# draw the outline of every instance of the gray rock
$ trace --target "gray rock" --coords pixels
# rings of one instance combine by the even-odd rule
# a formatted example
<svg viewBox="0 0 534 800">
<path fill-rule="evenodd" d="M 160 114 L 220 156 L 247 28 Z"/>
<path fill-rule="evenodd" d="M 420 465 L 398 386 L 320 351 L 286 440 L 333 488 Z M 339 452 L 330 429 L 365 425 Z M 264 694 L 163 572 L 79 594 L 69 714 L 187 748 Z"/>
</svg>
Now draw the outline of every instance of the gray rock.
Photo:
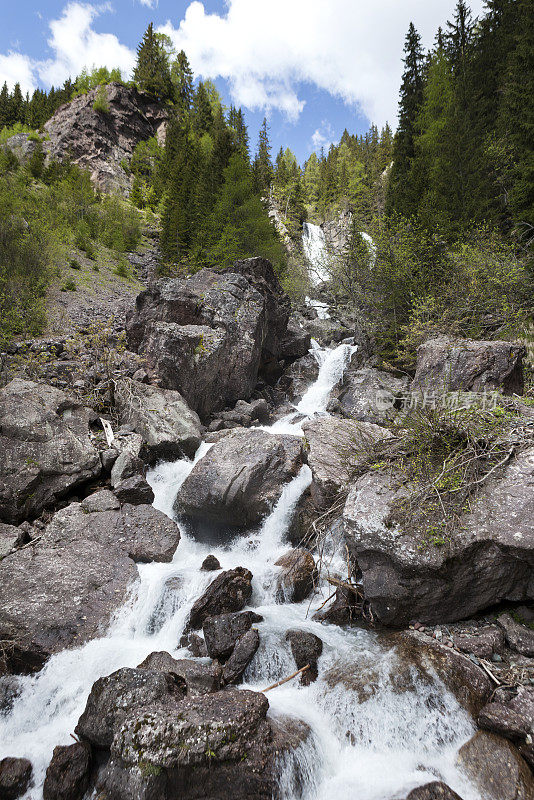
<svg viewBox="0 0 534 800">
<path fill-rule="evenodd" d="M 428 623 L 459 620 L 502 600 L 529 601 L 534 595 L 534 491 L 534 448 L 518 454 L 507 466 L 501 478 L 489 478 L 472 504 L 473 512 L 464 515 L 449 544 L 441 548 L 427 546 L 422 549 L 420 539 L 410 531 L 386 523 L 394 500 L 404 496 L 405 490 L 396 488 L 395 479 L 384 473 L 366 474 L 355 482 L 350 491 L 344 511 L 346 541 L 352 557 L 361 569 L 364 592 L 376 617 L 384 624 L 395 626 L 407 625 L 413 618 Z"/>
<path fill-rule="evenodd" d="M 173 709 L 175 716 L 179 712 L 178 707 L 185 696 L 186 690 L 185 681 L 174 673 L 143 669 L 122 668 L 108 676 L 98 679 L 93 685 L 84 710 L 75 729 L 75 733 L 98 748 L 109 748 L 115 735 L 119 730 L 126 717 L 135 709 L 139 709 L 150 705 L 167 703 Z"/>
<path fill-rule="evenodd" d="M 119 451 L 112 447 L 110 447 L 100 453 L 103 470 L 107 473 L 111 473 L 112 468 L 119 455 Z"/>
<path fill-rule="evenodd" d="M 30 785 L 33 771 L 31 763 L 29 760 L 22 758 L 13 758 L 9 757 L 0 760 L 0 797 L 4 800 L 15 800 L 25 794 Z"/>
<path fill-rule="evenodd" d="M 438 781 L 434 781 L 411 791 L 405 800 L 462 800 L 462 798 L 447 785 Z"/>
<path fill-rule="evenodd" d="M 289 300 L 282 290 L 270 263 L 264 259 L 256 258 L 236 263 L 230 272 L 221 273 L 204 269 L 189 278 L 156 281 L 137 298 L 136 311 L 129 317 L 127 329 L 130 347 L 144 357 L 148 372 L 159 380 L 161 386 L 179 391 L 190 406 L 203 420 L 222 408 L 235 405 L 237 400 L 249 398 L 257 382 L 260 369 L 277 360 L 281 339 L 286 329 L 289 316 Z"/>
<path fill-rule="evenodd" d="M 480 658 L 488 659 L 492 657 L 496 651 L 500 651 L 504 646 L 504 635 L 501 629 L 495 625 L 480 628 L 468 633 L 458 634 L 454 635 L 453 639 L 455 645 L 460 651 L 473 654 Z"/>
<path fill-rule="evenodd" d="M 9 714 L 13 706 L 15 699 L 20 695 L 22 690 L 20 678 L 18 676 L 10 675 L 0 676 L 0 716 Z"/>
<path fill-rule="evenodd" d="M 134 455 L 126 449 L 120 453 L 113 466 L 111 473 L 111 485 L 114 488 L 121 482 L 137 475 L 144 475 L 145 469 L 144 463 L 139 457 Z"/>
<path fill-rule="evenodd" d="M 29 541 L 29 538 L 25 532 L 19 528 L 8 524 L 0 523 L 0 560 L 9 553 L 16 549 L 28 541 Z"/>
<path fill-rule="evenodd" d="M 312 496 L 316 506 L 320 508 L 331 496 L 349 483 L 355 469 L 365 456 L 365 448 L 380 439 L 391 437 L 390 432 L 376 425 L 352 420 L 344 420 L 326 416 L 304 422 L 302 428 L 305 439 L 306 458 L 313 474 Z"/>
<path fill-rule="evenodd" d="M 534 687 L 518 686 L 517 694 L 509 699 L 487 703 L 481 711 L 478 717 L 478 723 L 481 728 L 503 736 L 513 741 L 525 743 L 526 737 L 534 735 Z"/>
<path fill-rule="evenodd" d="M 121 415 L 121 421 L 132 425 L 135 431 L 143 437 L 142 455 L 150 464 L 160 460 L 172 460 L 182 456 L 192 457 L 199 446 L 202 436 L 202 427 L 197 414 L 190 409 L 180 393 L 169 389 L 164 389 L 129 379 L 123 379 L 117 383 L 115 395 L 117 406 Z"/>
<path fill-rule="evenodd" d="M 49 656 L 67 647 L 76 646 L 98 635 L 109 622 L 114 611 L 124 603 L 129 587 L 138 577 L 135 561 L 171 561 L 180 537 L 178 526 L 165 515 L 150 506 L 125 505 L 119 510 L 111 492 L 98 492 L 80 504 L 75 503 L 56 513 L 39 541 L 32 546 L 17 552 L 0 562 L 0 638 L 13 643 L 9 663 L 12 671 L 26 671 L 40 667 Z M 111 510 L 90 510 L 111 505 Z"/>
<path fill-rule="evenodd" d="M 317 378 L 319 371 L 319 364 L 314 355 L 310 353 L 293 362 L 290 367 L 286 369 L 278 381 L 276 387 L 281 396 L 290 400 L 295 401 L 301 399 L 304 394 L 309 387 Z"/>
<path fill-rule="evenodd" d="M 277 582 L 279 594 L 284 598 L 285 602 L 299 602 L 307 597 L 313 590 L 316 577 L 316 569 L 315 562 L 311 553 L 303 548 L 294 548 L 281 556 L 274 564 L 282 568 Z"/>
<path fill-rule="evenodd" d="M 16 378 L 0 391 L 0 448 L 3 456 L 0 465 L 0 521 L 16 524 L 25 518 L 38 516 L 42 510 L 64 496 L 75 487 L 99 475 L 102 468 L 99 454 L 91 440 L 89 424 L 94 414 L 59 389 Z"/>
<path fill-rule="evenodd" d="M 230 656 L 238 639 L 251 628 L 255 615 L 250 612 L 221 614 L 209 617 L 204 621 L 203 628 L 204 638 L 209 656 L 223 661 Z"/>
<path fill-rule="evenodd" d="M 151 504 L 154 500 L 154 493 L 151 487 L 142 475 L 135 475 L 120 482 L 114 487 L 114 493 L 121 504 L 129 504 L 136 505 Z"/>
<path fill-rule="evenodd" d="M 321 639 L 311 632 L 293 629 L 286 632 L 285 638 L 289 642 L 297 669 L 300 669 L 309 664 L 309 669 L 302 673 L 300 680 L 302 685 L 308 685 L 317 679 L 318 675 L 318 667 L 317 662 L 323 650 L 323 643 Z"/>
<path fill-rule="evenodd" d="M 211 583 L 203 594 L 194 604 L 190 612 L 189 625 L 194 629 L 200 628 L 208 617 L 233 612 L 241 611 L 252 594 L 252 574 L 248 569 L 241 567 L 221 572 Z"/>
<path fill-rule="evenodd" d="M 438 392 L 459 390 L 479 392 L 500 390 L 503 394 L 523 393 L 523 377 L 522 360 L 525 354 L 525 347 L 504 341 L 479 341 L 463 339 L 453 339 L 446 336 L 441 336 L 427 341 L 418 348 L 416 373 L 413 383 L 414 388 Z"/>
<path fill-rule="evenodd" d="M 483 731 L 479 731 L 460 749 L 457 759 L 458 764 L 468 777 L 478 788 L 485 800 L 534 800 L 534 779 L 527 765 L 515 747 L 507 740 L 493 734 Z"/>
<path fill-rule="evenodd" d="M 397 377 L 387 372 L 371 367 L 363 367 L 356 370 L 348 370 L 345 374 L 342 386 L 337 393 L 339 402 L 339 410 L 343 416 L 364 422 L 381 424 L 395 413 L 396 407 L 401 404 L 408 391 L 409 381 L 408 377 Z"/>
<path fill-rule="evenodd" d="M 503 614 L 498 617 L 497 622 L 503 630 L 508 645 L 519 654 L 530 657 L 534 656 L 534 631 L 526 626 L 516 621 L 508 614 Z"/>
<path fill-rule="evenodd" d="M 260 644 L 260 637 L 257 629 L 250 629 L 238 639 L 231 654 L 223 668 L 223 680 L 225 684 L 235 684 L 240 681 L 247 667 L 252 660 Z"/>
<path fill-rule="evenodd" d="M 210 554 L 204 560 L 200 568 L 203 571 L 216 571 L 222 569 L 219 561 L 214 555 Z"/>
<path fill-rule="evenodd" d="M 265 431 L 235 431 L 212 446 L 206 455 L 200 459 L 182 485 L 175 503 L 175 510 L 192 518 L 222 526 L 245 528 L 258 523 L 268 514 L 279 497 L 284 484 L 296 475 L 302 463 L 302 444 L 299 438 L 294 436 L 272 435 Z"/>
<path fill-rule="evenodd" d="M 47 769 L 43 789 L 43 800 L 82 800 L 89 785 L 91 762 L 91 755 L 90 748 L 85 744 L 79 742 L 66 746 L 58 746 L 54 748 L 52 759 Z"/>
<path fill-rule="evenodd" d="M 311 346 L 311 334 L 305 329 L 294 319 L 290 319 L 287 328 L 286 332 L 282 340 L 280 348 L 279 357 L 289 361 L 293 361 L 307 354 Z"/>
<path fill-rule="evenodd" d="M 188 659 L 174 659 L 168 652 L 153 652 L 138 667 L 138 669 L 173 673 L 185 682 L 187 696 L 197 696 L 211 693 L 219 690 L 221 682 L 221 668 L 217 663 L 207 664 Z"/>
<path fill-rule="evenodd" d="M 120 504 L 114 493 L 106 489 L 102 489 L 90 495 L 80 503 L 80 508 L 86 514 L 91 513 L 120 510 Z"/>
</svg>

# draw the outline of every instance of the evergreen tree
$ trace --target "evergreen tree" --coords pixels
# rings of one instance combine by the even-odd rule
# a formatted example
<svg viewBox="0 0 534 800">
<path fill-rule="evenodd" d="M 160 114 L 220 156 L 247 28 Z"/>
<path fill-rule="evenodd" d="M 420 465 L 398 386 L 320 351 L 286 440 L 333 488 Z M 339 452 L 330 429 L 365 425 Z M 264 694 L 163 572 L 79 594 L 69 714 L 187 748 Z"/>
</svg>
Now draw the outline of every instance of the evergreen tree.
<svg viewBox="0 0 534 800">
<path fill-rule="evenodd" d="M 404 47 L 405 56 L 403 60 L 405 67 L 402 82 L 399 105 L 399 124 L 394 141 L 393 154 L 394 162 L 390 177 L 386 207 L 389 212 L 394 210 L 405 215 L 413 214 L 418 204 L 418 198 L 408 177 L 411 171 L 415 150 L 414 142 L 417 118 L 423 98 L 423 55 L 421 47 L 421 39 L 412 22 L 410 24 Z"/>
<path fill-rule="evenodd" d="M 273 168 L 271 160 L 271 148 L 269 138 L 269 131 L 266 118 L 264 118 L 260 129 L 257 155 L 256 155 L 254 167 L 255 179 L 257 190 L 261 193 L 268 192 L 273 179 Z"/>
<path fill-rule="evenodd" d="M 10 124 L 9 122 L 10 116 L 10 97 L 8 88 L 6 82 L 4 82 L 2 89 L 0 93 L 0 130 L 4 127 Z"/>
<path fill-rule="evenodd" d="M 152 23 L 150 23 L 137 50 L 137 61 L 133 76 L 135 82 L 138 88 L 149 93 L 162 100 L 169 98 L 172 93 L 172 86 L 167 53 L 166 53 L 162 43 L 154 32 Z"/>
<path fill-rule="evenodd" d="M 195 130 L 199 133 L 209 132 L 213 124 L 213 114 L 210 102 L 205 86 L 203 82 L 199 82 L 193 100 L 193 125 Z"/>
</svg>

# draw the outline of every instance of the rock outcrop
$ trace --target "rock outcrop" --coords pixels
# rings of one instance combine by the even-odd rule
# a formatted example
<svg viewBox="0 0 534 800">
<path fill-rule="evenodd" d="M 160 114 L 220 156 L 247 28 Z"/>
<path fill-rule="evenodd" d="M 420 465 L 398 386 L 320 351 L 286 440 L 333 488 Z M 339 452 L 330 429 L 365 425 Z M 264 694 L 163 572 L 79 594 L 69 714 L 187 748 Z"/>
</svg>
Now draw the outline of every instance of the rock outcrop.
<svg viewBox="0 0 534 800">
<path fill-rule="evenodd" d="M 144 357 L 148 372 L 162 387 L 179 391 L 193 410 L 204 420 L 213 412 L 235 404 L 240 399 L 249 399 L 258 379 L 260 369 L 268 372 L 272 363 L 277 364 L 280 345 L 287 326 L 290 307 L 289 300 L 280 287 L 270 262 L 259 258 L 235 263 L 231 271 L 220 274 L 205 268 L 188 279 L 158 280 L 137 297 L 135 312 L 129 316 L 127 328 L 130 347 Z"/>
<path fill-rule="evenodd" d="M 428 340 L 418 348 L 416 373 L 413 383 L 413 388 L 435 392 L 458 391 L 490 392 L 498 390 L 504 394 L 523 393 L 523 377 L 522 360 L 525 353 L 525 347 L 504 341 L 481 341 L 462 339 L 453 339 L 443 335 L 435 339 Z"/>
<path fill-rule="evenodd" d="M 73 398 L 53 387 L 16 378 L 0 391 L 0 449 L 2 456 L 0 463 L 0 521 L 16 524 L 27 518 L 37 517 L 44 508 L 53 504 L 75 487 L 99 475 L 102 468 L 99 453 L 93 443 L 89 425 L 96 415 Z"/>
<path fill-rule="evenodd" d="M 469 513 L 465 513 L 450 542 L 439 548 L 428 543 L 422 547 L 421 539 L 413 531 L 401 529 L 397 523 L 387 524 L 394 501 L 405 496 L 405 489 L 396 487 L 394 476 L 379 472 L 363 475 L 351 488 L 344 511 L 346 542 L 353 557 L 361 569 L 364 592 L 377 618 L 386 625 L 404 626 L 414 619 L 430 623 L 459 620 L 502 600 L 527 601 L 534 598 L 534 454 L 533 448 L 519 454 L 507 466 L 501 478 L 491 478 L 480 491 Z"/>
<path fill-rule="evenodd" d="M 337 393 L 339 404 L 339 411 L 343 416 L 364 422 L 380 424 L 392 416 L 398 406 L 402 404 L 408 390 L 409 384 L 408 378 L 395 376 L 390 373 L 368 366 L 355 370 L 347 370 L 342 385 Z"/>
<path fill-rule="evenodd" d="M 168 113 L 164 107 L 149 95 L 139 91 L 134 87 L 112 83 L 107 86 L 94 89 L 59 108 L 44 127 L 48 139 L 43 142 L 44 148 L 51 158 L 62 159 L 68 156 L 75 163 L 88 169 L 96 186 L 103 191 L 129 193 L 131 178 L 123 166 L 128 165 L 136 145 L 141 141 L 157 135 L 163 140 Z M 104 91 L 108 112 L 94 110 L 93 106 L 98 93 Z"/>
<path fill-rule="evenodd" d="M 534 778 L 527 765 L 511 742 L 493 734 L 484 731 L 480 731 L 460 749 L 457 760 L 460 767 L 477 787 L 485 800 L 534 800 Z"/>
<path fill-rule="evenodd" d="M 230 433 L 211 447 L 207 454 L 198 461 L 180 489 L 175 504 L 176 511 L 198 521 L 200 527 L 207 522 L 220 526 L 243 528 L 259 523 L 269 512 L 279 497 L 284 484 L 296 475 L 302 463 L 302 442 L 297 436 L 273 435 L 263 431 L 240 430 Z"/>
<path fill-rule="evenodd" d="M 81 644 L 102 632 L 116 609 L 125 601 L 129 587 L 137 578 L 136 561 L 170 561 L 181 537 L 177 525 L 166 516 L 149 505 L 121 505 L 110 491 L 101 491 L 81 503 L 75 503 L 56 513 L 39 540 L 31 547 L 16 552 L 0 561 L 0 639 L 10 643 L 8 662 L 13 671 L 28 671 L 41 667 L 49 656 L 67 647 Z"/>
</svg>

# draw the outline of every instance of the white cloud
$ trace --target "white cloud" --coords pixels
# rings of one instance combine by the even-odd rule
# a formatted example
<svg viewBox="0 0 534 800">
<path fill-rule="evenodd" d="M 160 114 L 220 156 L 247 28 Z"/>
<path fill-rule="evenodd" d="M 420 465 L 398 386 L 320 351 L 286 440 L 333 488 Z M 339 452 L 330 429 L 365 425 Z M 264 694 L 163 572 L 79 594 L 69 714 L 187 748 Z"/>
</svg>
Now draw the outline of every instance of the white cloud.
<svg viewBox="0 0 534 800">
<path fill-rule="evenodd" d="M 323 120 L 320 127 L 316 129 L 311 138 L 311 149 L 319 152 L 323 147 L 326 152 L 332 143 L 334 143 L 335 137 L 334 130 L 331 124 L 327 120 Z"/>
<path fill-rule="evenodd" d="M 152 8 L 157 7 L 158 4 L 158 0 L 139 0 L 140 4 L 146 7 Z"/>
<path fill-rule="evenodd" d="M 23 93 L 32 92 L 36 87 L 36 82 L 34 78 L 32 63 L 29 57 L 20 53 L 10 52 L 6 55 L 0 54 L 0 89 L 6 81 L 10 91 L 17 82 L 19 82 Z"/>
<path fill-rule="evenodd" d="M 453 12 L 455 0 L 373 0 L 279 0 L 227 0 L 226 14 L 206 13 L 203 3 L 193 0 L 177 28 L 169 21 L 159 29 L 172 37 L 176 49 L 185 49 L 195 73 L 206 78 L 222 77 L 228 80 L 234 102 L 253 109 L 279 109 L 292 119 L 297 118 L 304 104 L 299 95 L 299 83 L 308 82 L 337 96 L 350 105 L 359 106 L 370 119 L 380 125 L 396 121 L 398 92 L 402 68 L 401 59 L 405 33 L 411 19 L 421 33 L 426 47 L 431 44 L 437 29 Z M 481 12 L 484 0 L 472 0 L 474 13 Z"/>
<path fill-rule="evenodd" d="M 119 67 L 124 75 L 129 75 L 135 63 L 135 53 L 120 42 L 114 34 L 95 32 L 92 27 L 93 20 L 103 12 L 111 10 L 110 4 L 94 5 L 71 1 L 64 9 L 60 18 L 50 22 L 51 35 L 47 42 L 53 53 L 53 58 L 36 64 L 36 68 L 41 81 L 47 85 L 59 85 L 69 77 L 75 78 L 84 67 L 103 66 L 110 68 Z"/>
</svg>

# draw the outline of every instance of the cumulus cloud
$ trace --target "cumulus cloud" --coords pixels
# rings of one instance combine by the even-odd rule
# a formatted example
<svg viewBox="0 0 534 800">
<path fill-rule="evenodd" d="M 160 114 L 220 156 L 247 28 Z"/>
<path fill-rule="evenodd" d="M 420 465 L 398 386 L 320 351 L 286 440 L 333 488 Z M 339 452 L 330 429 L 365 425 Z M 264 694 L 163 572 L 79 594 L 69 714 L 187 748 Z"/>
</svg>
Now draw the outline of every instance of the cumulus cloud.
<svg viewBox="0 0 534 800">
<path fill-rule="evenodd" d="M 31 59 L 27 56 L 20 53 L 10 52 L 6 55 L 0 54 L 0 87 L 6 82 L 10 90 L 19 81 L 23 93 L 29 92 L 32 93 L 36 86 Z"/>
<path fill-rule="evenodd" d="M 140 4 L 146 7 L 153 8 L 157 7 L 158 3 L 158 0 L 139 0 Z"/>
<path fill-rule="evenodd" d="M 323 147 L 326 152 L 332 143 L 334 143 L 335 137 L 334 130 L 331 124 L 327 120 L 323 120 L 320 127 L 316 129 L 311 138 L 311 149 L 319 152 Z"/>
<path fill-rule="evenodd" d="M 368 118 L 379 125 L 396 120 L 398 91 L 402 69 L 401 60 L 404 36 L 411 19 L 422 34 L 425 45 L 430 45 L 437 29 L 453 12 L 455 0 L 373 0 L 287 0 L 227 0 L 226 14 L 207 13 L 202 3 L 193 0 L 177 28 L 169 21 L 158 29 L 170 36 L 176 48 L 185 50 L 195 73 L 206 78 L 222 77 L 228 81 L 234 102 L 252 109 L 277 109 L 296 120 L 304 105 L 299 95 L 301 84 L 307 82 L 327 91 L 353 106 L 361 108 Z M 482 10 L 483 0 L 473 0 L 472 5 L 475 14 Z"/>
</svg>

